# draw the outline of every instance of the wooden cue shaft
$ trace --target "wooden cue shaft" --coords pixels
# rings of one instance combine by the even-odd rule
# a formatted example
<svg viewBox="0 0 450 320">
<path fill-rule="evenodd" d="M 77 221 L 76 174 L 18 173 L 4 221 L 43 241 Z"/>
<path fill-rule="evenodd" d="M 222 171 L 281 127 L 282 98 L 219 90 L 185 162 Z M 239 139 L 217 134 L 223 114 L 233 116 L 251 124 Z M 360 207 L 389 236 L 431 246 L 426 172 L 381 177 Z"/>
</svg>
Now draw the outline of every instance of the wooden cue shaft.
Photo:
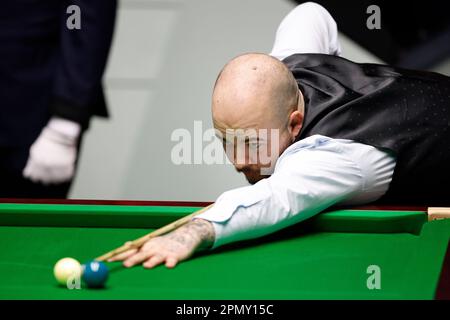
<svg viewBox="0 0 450 320">
<path fill-rule="evenodd" d="M 202 213 L 211 208 L 213 204 L 208 205 L 208 206 L 194 212 L 169 224 L 151 232 L 139 238 L 125 244 L 98 257 L 94 260 L 99 261 L 104 261 L 109 259 L 119 254 L 131 249 L 136 249 L 141 247 L 144 243 L 150 239 L 170 232 L 176 229 L 190 221 L 194 217 Z"/>
<path fill-rule="evenodd" d="M 448 207 L 429 207 L 427 210 L 428 215 L 428 219 L 429 221 L 443 219 L 450 219 L 450 208 Z"/>
</svg>

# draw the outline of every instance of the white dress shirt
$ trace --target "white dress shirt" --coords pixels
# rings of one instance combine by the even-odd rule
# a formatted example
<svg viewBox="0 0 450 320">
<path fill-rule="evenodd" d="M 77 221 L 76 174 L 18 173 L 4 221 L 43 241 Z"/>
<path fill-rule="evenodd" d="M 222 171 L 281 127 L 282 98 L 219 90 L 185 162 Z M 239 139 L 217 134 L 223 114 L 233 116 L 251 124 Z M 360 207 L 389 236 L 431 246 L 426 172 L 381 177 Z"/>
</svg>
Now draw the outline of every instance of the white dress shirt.
<svg viewBox="0 0 450 320">
<path fill-rule="evenodd" d="M 311 2 L 307 2 L 297 6 L 284 18 L 277 29 L 275 41 L 270 55 L 281 60 L 293 54 L 300 53 L 321 53 L 333 55 L 341 55 L 341 47 L 339 42 L 337 25 L 335 21 L 327 10 L 319 4 Z"/>
<path fill-rule="evenodd" d="M 212 249 L 231 242 L 255 238 L 271 233 L 309 218 L 334 204 L 362 204 L 374 201 L 381 197 L 387 190 L 391 181 L 395 165 L 395 157 L 384 151 L 371 146 L 344 139 L 335 139 L 319 135 L 314 135 L 293 144 L 285 150 L 277 161 L 273 174 L 253 185 L 239 188 L 225 192 L 217 200 L 212 208 L 196 217 L 212 222 L 215 232 L 215 240 Z M 328 12 L 320 5 L 309 2 L 298 6 L 285 17 L 277 31 L 276 39 L 271 55 L 280 59 L 296 53 L 321 53 L 337 55 L 341 54 L 336 23 Z"/>
<path fill-rule="evenodd" d="M 362 204 L 371 202 L 379 198 L 387 191 L 395 165 L 395 158 L 387 153 L 371 146 L 342 139 L 334 139 L 319 135 L 314 135 L 293 144 L 285 150 L 277 161 L 274 172 L 270 177 L 261 180 L 255 184 L 227 191 L 219 197 L 212 208 L 196 217 L 212 222 L 215 230 L 215 242 L 212 248 L 231 242 L 259 237 L 281 229 L 309 218 L 334 204 Z"/>
</svg>

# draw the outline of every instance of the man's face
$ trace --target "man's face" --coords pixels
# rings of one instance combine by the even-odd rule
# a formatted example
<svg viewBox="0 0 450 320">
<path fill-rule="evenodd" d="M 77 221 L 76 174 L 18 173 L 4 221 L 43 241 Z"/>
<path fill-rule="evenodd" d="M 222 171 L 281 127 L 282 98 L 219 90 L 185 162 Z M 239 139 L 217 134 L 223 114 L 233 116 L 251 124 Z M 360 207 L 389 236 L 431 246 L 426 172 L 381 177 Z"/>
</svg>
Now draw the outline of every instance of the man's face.
<svg viewBox="0 0 450 320">
<path fill-rule="evenodd" d="M 297 84 L 291 73 L 283 63 L 268 55 L 248 53 L 237 57 L 229 62 L 221 71 L 214 87 L 212 101 L 212 113 L 214 126 L 217 131 L 218 138 L 222 141 L 226 154 L 238 172 L 243 172 L 248 181 L 253 184 L 272 174 L 278 157 L 291 143 L 301 128 L 303 116 L 298 110 L 297 104 L 301 100 L 294 101 L 299 95 Z"/>
<path fill-rule="evenodd" d="M 239 115 L 229 115 L 213 113 L 213 121 L 218 137 L 222 142 L 223 146 L 228 158 L 233 164 L 236 170 L 244 174 L 249 183 L 253 184 L 266 177 L 270 176 L 272 173 L 279 155 L 290 145 L 290 139 L 286 127 L 281 122 L 276 120 L 273 115 L 267 112 L 258 112 L 257 106 L 253 112 L 246 113 Z"/>
</svg>

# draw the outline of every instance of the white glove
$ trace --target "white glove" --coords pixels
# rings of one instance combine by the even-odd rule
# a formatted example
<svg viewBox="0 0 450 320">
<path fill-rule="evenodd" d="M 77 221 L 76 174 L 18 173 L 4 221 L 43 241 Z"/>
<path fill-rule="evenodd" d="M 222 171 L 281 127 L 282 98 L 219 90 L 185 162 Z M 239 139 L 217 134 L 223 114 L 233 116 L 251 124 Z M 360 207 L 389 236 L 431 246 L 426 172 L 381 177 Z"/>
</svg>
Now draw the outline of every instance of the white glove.
<svg viewBox="0 0 450 320">
<path fill-rule="evenodd" d="M 81 127 L 78 123 L 60 118 L 53 117 L 42 131 L 40 135 L 31 147 L 28 161 L 23 172 L 23 176 L 35 182 L 41 182 L 45 184 L 57 184 L 71 180 L 74 174 L 75 168 L 75 163 L 77 155 L 77 143 L 81 131 Z"/>
</svg>

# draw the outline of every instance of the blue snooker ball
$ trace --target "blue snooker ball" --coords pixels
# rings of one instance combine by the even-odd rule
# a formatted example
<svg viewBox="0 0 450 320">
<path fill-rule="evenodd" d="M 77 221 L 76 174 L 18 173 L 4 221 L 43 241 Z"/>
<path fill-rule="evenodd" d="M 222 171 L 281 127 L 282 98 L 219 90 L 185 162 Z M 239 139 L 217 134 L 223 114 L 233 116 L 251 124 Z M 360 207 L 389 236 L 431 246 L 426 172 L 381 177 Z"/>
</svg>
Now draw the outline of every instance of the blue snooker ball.
<svg viewBox="0 0 450 320">
<path fill-rule="evenodd" d="M 94 261 L 90 261 L 82 266 L 83 270 L 82 271 L 82 279 L 86 284 L 90 288 L 99 288 L 104 286 L 108 278 L 108 274 L 109 272 L 107 267 L 104 262 Z"/>
</svg>

